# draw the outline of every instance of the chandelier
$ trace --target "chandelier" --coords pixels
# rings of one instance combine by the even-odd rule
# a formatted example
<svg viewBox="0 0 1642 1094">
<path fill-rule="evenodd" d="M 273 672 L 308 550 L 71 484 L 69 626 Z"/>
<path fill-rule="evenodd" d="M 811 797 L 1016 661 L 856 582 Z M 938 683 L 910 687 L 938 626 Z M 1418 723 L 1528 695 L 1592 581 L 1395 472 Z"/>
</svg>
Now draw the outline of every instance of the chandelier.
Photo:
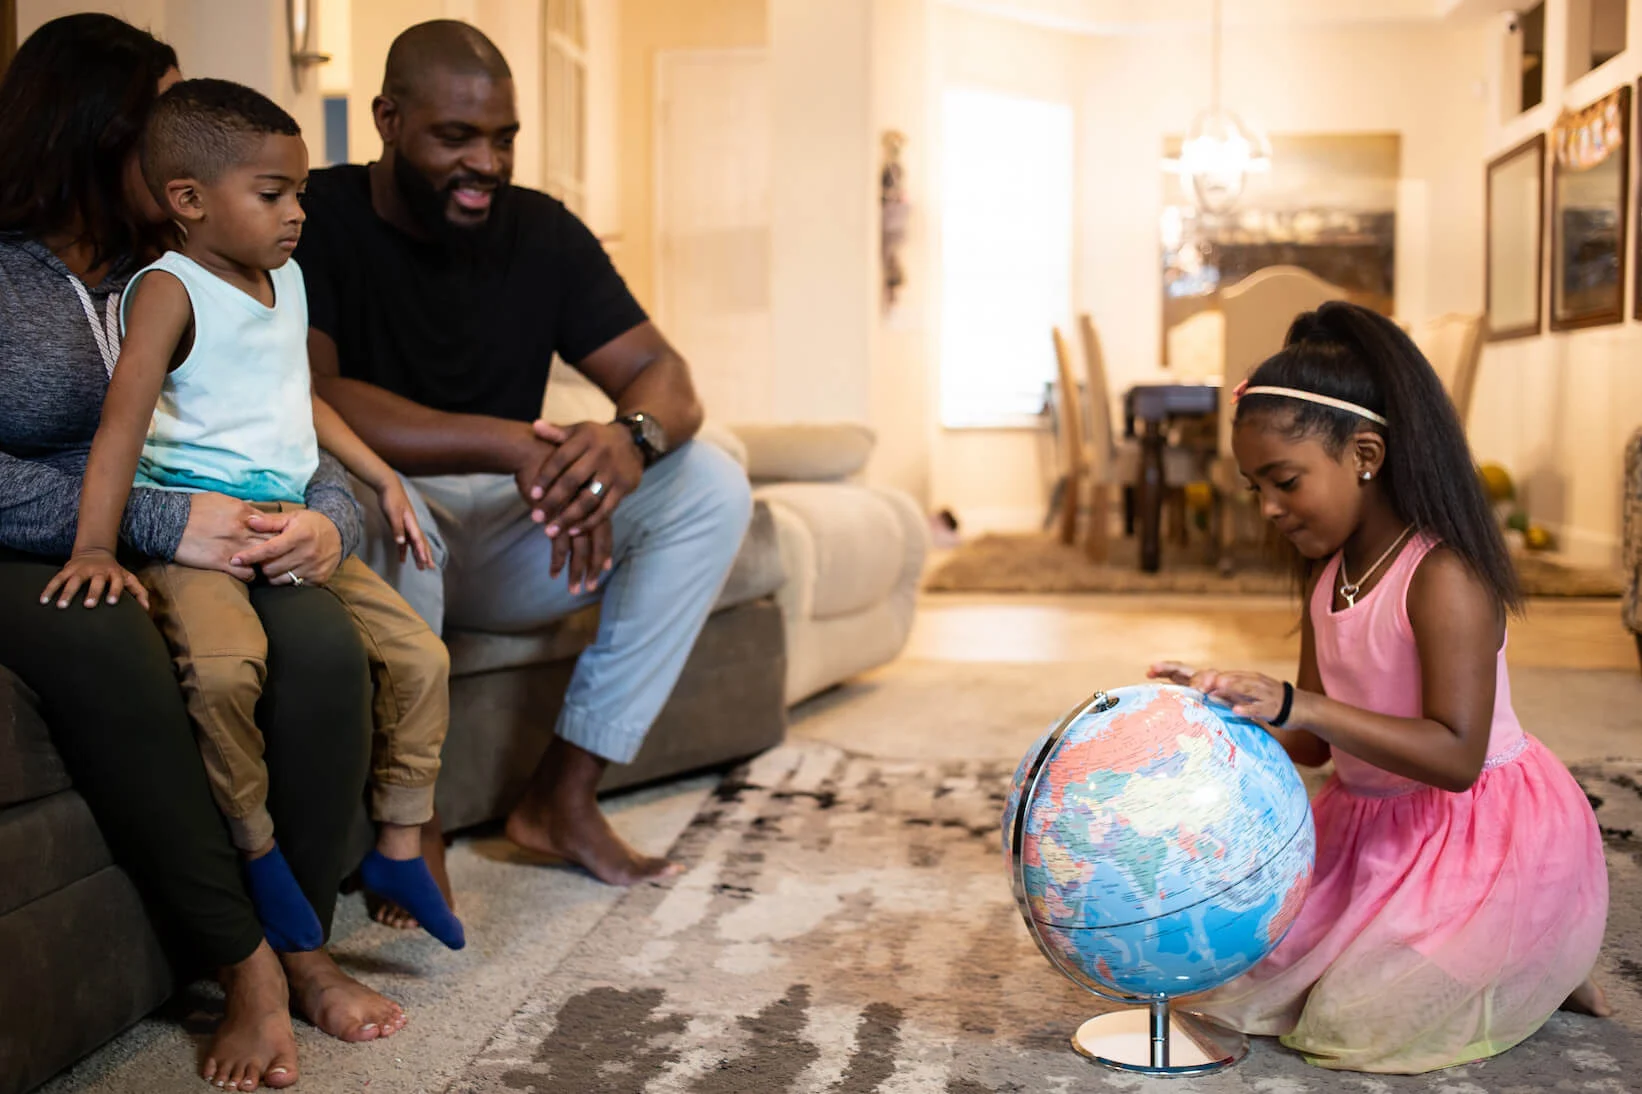
<svg viewBox="0 0 1642 1094">
<path fill-rule="evenodd" d="M 1270 147 L 1265 135 L 1245 124 L 1235 113 L 1221 106 L 1221 0 L 1212 0 L 1211 98 L 1209 107 L 1197 114 L 1183 142 L 1179 159 L 1164 159 L 1164 169 L 1179 175 L 1201 212 L 1224 213 L 1233 207 L 1244 191 L 1249 174 L 1270 171 Z"/>
</svg>

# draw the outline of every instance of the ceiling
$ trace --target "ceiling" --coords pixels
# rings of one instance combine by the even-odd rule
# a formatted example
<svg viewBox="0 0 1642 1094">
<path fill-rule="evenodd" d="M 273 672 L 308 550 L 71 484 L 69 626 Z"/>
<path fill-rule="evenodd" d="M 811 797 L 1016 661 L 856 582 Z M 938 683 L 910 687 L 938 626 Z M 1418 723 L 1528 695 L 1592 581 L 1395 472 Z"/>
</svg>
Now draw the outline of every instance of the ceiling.
<svg viewBox="0 0 1642 1094">
<path fill-rule="evenodd" d="M 1093 35 L 1172 33 L 1205 28 L 1211 18 L 1212 0 L 941 0 L 942 4 L 1048 28 Z M 1530 5 L 1533 0 L 1223 0 L 1223 21 L 1226 26 L 1326 26 L 1422 22 L 1483 18 Z"/>
</svg>

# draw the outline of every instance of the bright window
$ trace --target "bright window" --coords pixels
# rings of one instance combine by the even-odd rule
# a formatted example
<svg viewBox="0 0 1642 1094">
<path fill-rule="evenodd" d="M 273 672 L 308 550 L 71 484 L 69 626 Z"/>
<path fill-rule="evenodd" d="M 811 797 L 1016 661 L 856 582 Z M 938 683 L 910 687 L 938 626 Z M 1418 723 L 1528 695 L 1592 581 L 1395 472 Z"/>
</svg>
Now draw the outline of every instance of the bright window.
<svg viewBox="0 0 1642 1094">
<path fill-rule="evenodd" d="M 942 176 L 941 417 L 946 427 L 999 427 L 1036 425 L 1043 407 L 1046 387 L 1056 375 L 1050 328 L 1065 324 L 1071 310 L 1073 170 L 1073 113 L 1068 105 L 976 90 L 949 89 L 944 96 Z"/>
</svg>

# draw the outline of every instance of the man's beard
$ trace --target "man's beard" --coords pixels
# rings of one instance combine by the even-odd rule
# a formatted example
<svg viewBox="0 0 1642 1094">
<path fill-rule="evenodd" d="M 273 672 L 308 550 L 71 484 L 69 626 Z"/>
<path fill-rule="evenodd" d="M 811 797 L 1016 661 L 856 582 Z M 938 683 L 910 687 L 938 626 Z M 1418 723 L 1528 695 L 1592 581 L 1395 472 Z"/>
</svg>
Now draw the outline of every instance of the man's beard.
<svg viewBox="0 0 1642 1094">
<path fill-rule="evenodd" d="M 400 155 L 393 158 L 394 181 L 412 219 L 430 239 L 451 249 L 460 250 L 475 247 L 483 240 L 486 231 L 495 220 L 503 196 L 507 188 L 500 180 L 468 173 L 457 173 L 441 188 L 437 188 L 420 172 Z M 466 225 L 454 223 L 447 214 L 454 190 L 462 183 L 475 181 L 494 184 L 490 213 L 483 221 Z"/>
</svg>

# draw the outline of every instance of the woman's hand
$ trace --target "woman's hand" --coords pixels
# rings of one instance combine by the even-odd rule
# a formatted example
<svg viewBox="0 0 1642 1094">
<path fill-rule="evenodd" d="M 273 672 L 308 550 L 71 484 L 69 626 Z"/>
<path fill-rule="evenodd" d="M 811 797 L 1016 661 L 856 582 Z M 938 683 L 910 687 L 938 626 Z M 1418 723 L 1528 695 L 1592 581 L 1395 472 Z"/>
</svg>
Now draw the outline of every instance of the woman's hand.
<svg viewBox="0 0 1642 1094">
<path fill-rule="evenodd" d="M 188 520 L 172 561 L 192 568 L 225 572 L 247 583 L 255 577 L 255 571 L 248 566 L 234 562 L 234 557 L 268 540 L 268 535 L 252 530 L 249 520 L 259 512 L 247 502 L 216 493 L 198 493 L 191 496 Z"/>
<path fill-rule="evenodd" d="M 55 604 L 58 609 L 66 609 L 83 585 L 87 591 L 83 603 L 86 608 L 95 608 L 105 595 L 109 605 L 117 604 L 123 591 L 129 591 L 145 610 L 149 607 L 147 592 L 135 576 L 120 565 L 113 554 L 99 547 L 76 552 L 64 566 L 49 582 L 42 594 L 40 602 L 47 605 L 60 589 L 62 594 Z"/>
<path fill-rule="evenodd" d="M 404 563 L 408 551 L 414 559 L 416 567 L 420 570 L 430 569 L 433 564 L 431 553 L 407 493 L 397 476 L 391 476 L 378 491 L 379 504 L 391 527 L 399 550 L 399 562 Z"/>
<path fill-rule="evenodd" d="M 333 575 L 342 558 L 340 532 L 326 516 L 310 510 L 302 509 L 281 513 L 254 512 L 248 523 L 252 531 L 271 536 L 267 541 L 240 553 L 232 561 L 234 565 L 260 568 L 270 583 L 276 585 L 324 584 Z"/>
</svg>

